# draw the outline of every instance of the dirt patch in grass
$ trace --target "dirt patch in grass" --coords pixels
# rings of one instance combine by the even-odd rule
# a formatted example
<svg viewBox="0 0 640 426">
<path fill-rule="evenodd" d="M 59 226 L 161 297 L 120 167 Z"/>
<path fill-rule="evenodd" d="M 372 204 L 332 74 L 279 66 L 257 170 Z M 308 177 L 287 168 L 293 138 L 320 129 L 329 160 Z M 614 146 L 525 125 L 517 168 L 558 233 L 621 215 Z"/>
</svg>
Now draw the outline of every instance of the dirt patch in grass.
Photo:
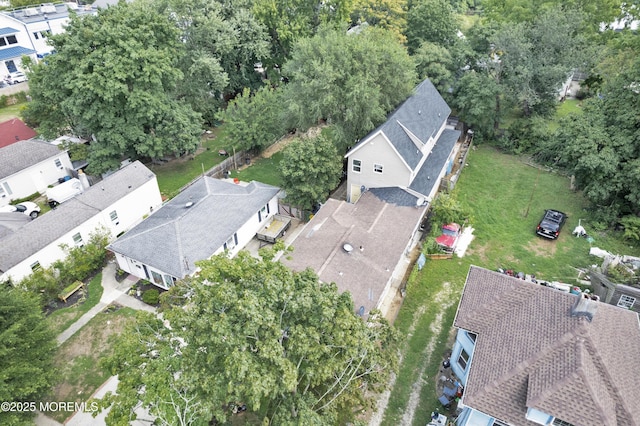
<svg viewBox="0 0 640 426">
<path fill-rule="evenodd" d="M 529 243 L 525 248 L 537 256 L 544 257 L 552 257 L 556 253 L 557 249 L 557 245 L 555 241 L 542 239 L 543 238 L 538 238 L 529 242 Z"/>
<path fill-rule="evenodd" d="M 306 132 L 302 134 L 297 133 L 291 133 L 285 136 L 278 141 L 267 148 L 262 152 L 260 156 L 264 158 L 269 158 L 286 147 L 289 144 L 298 138 L 303 137 L 317 137 L 325 126 L 326 125 L 321 126 L 313 127 Z"/>
<path fill-rule="evenodd" d="M 101 368 L 99 361 L 112 352 L 112 336 L 120 334 L 124 329 L 127 323 L 134 320 L 134 311 L 128 308 L 121 308 L 115 304 L 106 311 L 99 314 L 70 339 L 60 346 L 54 361 L 59 375 L 59 381 L 50 396 L 49 401 L 70 401 L 83 402 L 88 400 L 91 396 L 109 377 L 109 373 Z M 74 413 L 70 412 L 57 411 L 45 414 L 58 421 L 62 422 Z"/>
</svg>

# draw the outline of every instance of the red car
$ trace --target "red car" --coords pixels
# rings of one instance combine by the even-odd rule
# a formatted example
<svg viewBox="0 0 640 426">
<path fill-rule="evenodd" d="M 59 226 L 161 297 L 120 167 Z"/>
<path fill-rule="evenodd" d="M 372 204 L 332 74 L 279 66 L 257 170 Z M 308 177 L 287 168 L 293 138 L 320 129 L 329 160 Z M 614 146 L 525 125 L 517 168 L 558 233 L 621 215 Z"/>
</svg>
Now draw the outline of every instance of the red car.
<svg viewBox="0 0 640 426">
<path fill-rule="evenodd" d="M 450 223 L 442 226 L 442 234 L 436 238 L 436 243 L 446 252 L 453 252 L 457 244 L 462 228 L 459 224 L 455 223 Z"/>
</svg>

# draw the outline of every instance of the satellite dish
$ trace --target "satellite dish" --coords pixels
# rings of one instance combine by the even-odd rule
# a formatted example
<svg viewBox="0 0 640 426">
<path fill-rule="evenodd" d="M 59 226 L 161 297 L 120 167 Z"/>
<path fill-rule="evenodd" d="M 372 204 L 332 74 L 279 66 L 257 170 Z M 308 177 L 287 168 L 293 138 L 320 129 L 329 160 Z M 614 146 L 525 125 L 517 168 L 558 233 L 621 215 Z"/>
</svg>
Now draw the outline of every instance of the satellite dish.
<svg viewBox="0 0 640 426">
<path fill-rule="evenodd" d="M 416 206 L 419 207 L 425 204 L 426 203 L 426 199 L 422 197 L 419 197 L 416 202 Z"/>
</svg>

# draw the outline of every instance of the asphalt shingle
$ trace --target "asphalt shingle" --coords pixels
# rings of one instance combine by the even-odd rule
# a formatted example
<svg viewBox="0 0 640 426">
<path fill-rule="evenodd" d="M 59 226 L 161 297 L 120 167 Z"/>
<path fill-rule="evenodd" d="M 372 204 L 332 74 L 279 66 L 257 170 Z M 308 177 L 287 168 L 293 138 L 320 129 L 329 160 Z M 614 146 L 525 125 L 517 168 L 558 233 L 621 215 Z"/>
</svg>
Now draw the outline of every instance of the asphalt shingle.
<svg viewBox="0 0 640 426">
<path fill-rule="evenodd" d="M 26 168 L 37 164 L 45 160 L 61 155 L 62 151 L 56 146 L 41 140 L 32 139 L 17 142 L 4 147 L 0 149 L 0 179 L 10 176 Z"/>
</svg>

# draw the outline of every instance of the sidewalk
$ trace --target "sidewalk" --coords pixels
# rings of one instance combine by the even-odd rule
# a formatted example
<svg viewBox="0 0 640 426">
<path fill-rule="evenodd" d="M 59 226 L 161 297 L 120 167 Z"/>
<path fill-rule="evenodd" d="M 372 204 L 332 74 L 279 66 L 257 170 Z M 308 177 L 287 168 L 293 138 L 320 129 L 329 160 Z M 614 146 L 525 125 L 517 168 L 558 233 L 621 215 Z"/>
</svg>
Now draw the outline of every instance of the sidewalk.
<svg viewBox="0 0 640 426">
<path fill-rule="evenodd" d="M 115 276 L 116 267 L 115 263 L 108 263 L 102 272 L 102 281 L 103 293 L 99 303 L 88 311 L 67 329 L 57 337 L 58 345 L 62 344 L 77 332 L 81 328 L 85 325 L 94 317 L 109 305 L 115 301 L 122 305 L 135 309 L 155 312 L 154 308 L 143 303 L 131 296 L 127 294 L 128 289 L 136 282 L 128 278 L 120 283 L 116 281 Z"/>
</svg>

